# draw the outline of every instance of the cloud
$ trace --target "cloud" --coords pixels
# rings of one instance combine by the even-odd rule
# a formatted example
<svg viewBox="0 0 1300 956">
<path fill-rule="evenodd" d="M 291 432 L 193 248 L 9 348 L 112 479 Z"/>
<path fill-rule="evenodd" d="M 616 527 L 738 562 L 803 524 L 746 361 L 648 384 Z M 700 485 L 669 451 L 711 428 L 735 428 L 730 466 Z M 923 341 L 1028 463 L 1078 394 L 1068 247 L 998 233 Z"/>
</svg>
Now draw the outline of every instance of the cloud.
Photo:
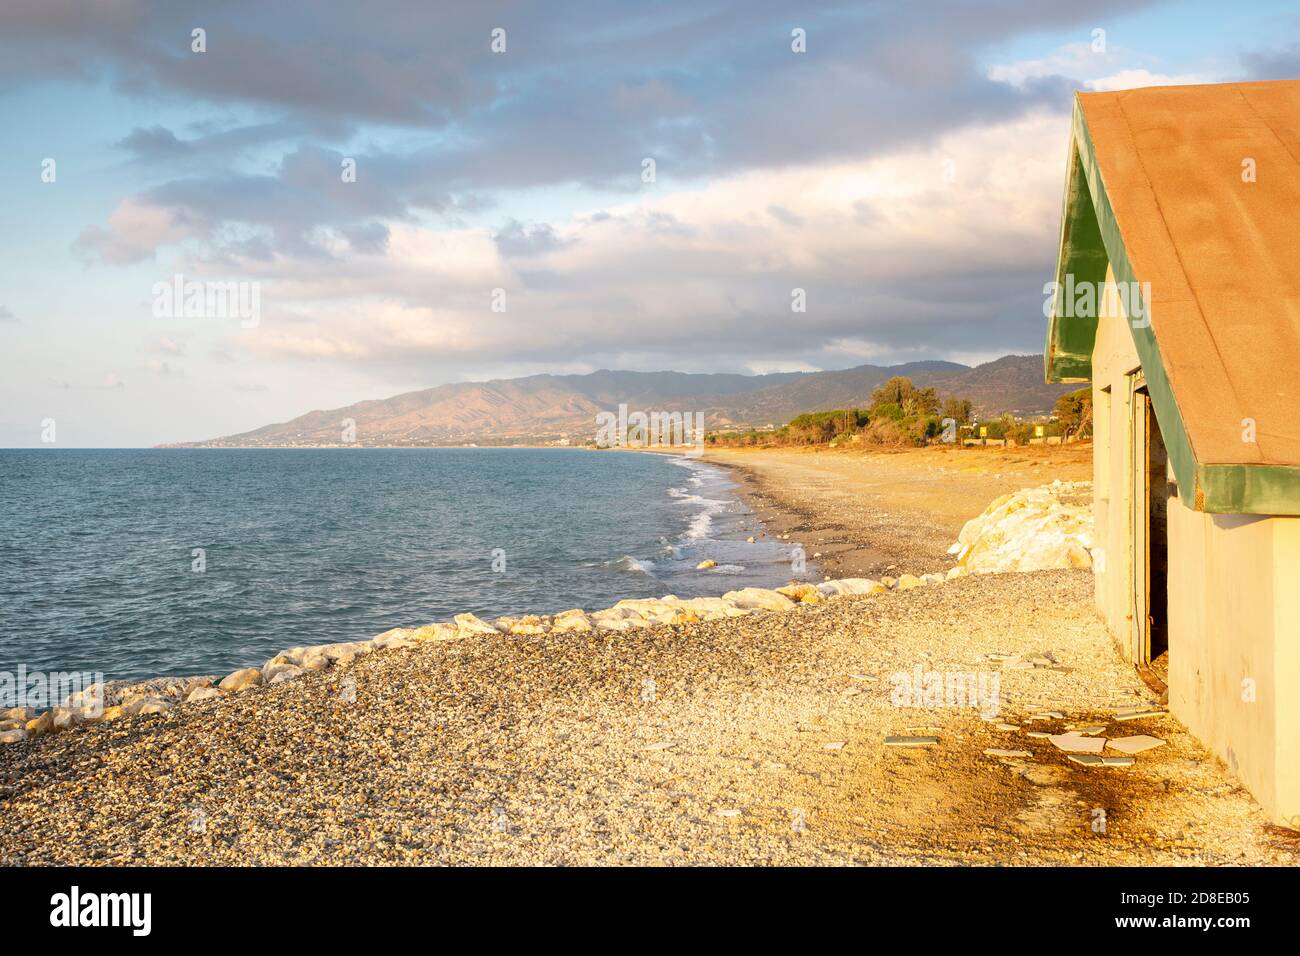
<svg viewBox="0 0 1300 956">
<path fill-rule="evenodd" d="M 0 305 L 0 322 L 6 322 L 10 321 L 17 322 L 18 320 L 14 313 L 7 306 Z"/>
<path fill-rule="evenodd" d="M 326 263 L 307 257 L 236 263 L 263 283 L 264 321 L 238 335 L 237 347 L 261 359 L 336 363 L 435 375 L 496 362 L 615 364 L 632 356 L 658 367 L 711 367 L 722 354 L 737 367 L 835 367 L 867 361 L 1026 346 L 1041 337 L 1041 290 L 1055 260 L 1063 168 L 1059 149 L 1068 132 L 1068 112 L 1063 108 L 992 126 L 959 130 L 926 149 L 904 150 L 866 162 L 831 163 L 743 173 L 712 181 L 705 191 L 667 191 L 551 223 L 451 230 L 393 221 L 387 248 Z M 807 312 L 791 313 L 793 288 L 805 289 Z M 506 290 L 506 310 L 492 311 L 494 288 Z"/>
</svg>

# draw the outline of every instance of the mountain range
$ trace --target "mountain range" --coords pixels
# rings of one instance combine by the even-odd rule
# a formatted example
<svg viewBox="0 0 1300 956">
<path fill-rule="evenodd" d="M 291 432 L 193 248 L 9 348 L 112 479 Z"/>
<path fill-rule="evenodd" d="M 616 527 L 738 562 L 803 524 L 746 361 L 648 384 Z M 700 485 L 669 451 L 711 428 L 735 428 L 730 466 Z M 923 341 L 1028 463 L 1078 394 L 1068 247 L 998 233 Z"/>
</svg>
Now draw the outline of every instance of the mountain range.
<svg viewBox="0 0 1300 956">
<path fill-rule="evenodd" d="M 1011 355 L 973 367 L 947 361 L 921 361 L 892 366 L 865 365 L 843 370 L 752 375 L 602 370 L 580 375 L 536 375 L 511 379 L 447 384 L 329 410 L 316 410 L 284 422 L 221 438 L 187 443 L 182 447 L 277 447 L 341 445 L 353 440 L 343 432 L 353 422 L 356 444 L 372 446 L 415 446 L 464 444 L 585 443 L 595 438 L 595 416 L 625 403 L 631 411 L 704 412 L 708 430 L 780 426 L 800 413 L 868 405 L 872 390 L 892 376 L 906 376 L 919 386 L 936 388 L 940 395 L 971 399 L 977 416 L 988 418 L 1005 413 L 1028 417 L 1049 413 L 1057 397 L 1072 387 L 1044 384 L 1042 355 Z"/>
</svg>

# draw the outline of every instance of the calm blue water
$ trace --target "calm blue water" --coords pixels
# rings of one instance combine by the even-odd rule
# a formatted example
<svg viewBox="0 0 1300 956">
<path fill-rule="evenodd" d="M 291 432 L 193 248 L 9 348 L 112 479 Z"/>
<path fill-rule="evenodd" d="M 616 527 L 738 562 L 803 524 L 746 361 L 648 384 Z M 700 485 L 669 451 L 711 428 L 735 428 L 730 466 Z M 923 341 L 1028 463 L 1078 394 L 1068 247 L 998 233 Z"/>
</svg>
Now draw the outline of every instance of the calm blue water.
<svg viewBox="0 0 1300 956">
<path fill-rule="evenodd" d="M 607 607 L 624 597 L 711 595 L 747 585 L 772 586 L 790 580 L 790 543 L 743 541 L 760 529 L 721 468 L 655 455 L 531 449 L 430 449 L 426 450 L 0 450 L 0 669 L 100 671 L 109 679 L 224 672 L 264 660 L 288 646 L 368 638 L 391 627 L 419 625 L 467 610 L 483 616 Z M 504 551 L 505 573 L 493 571 L 493 550 Z M 719 561 L 715 572 L 693 570 L 704 557 Z M 192 570 L 197 548 L 205 549 L 206 571 Z"/>
</svg>

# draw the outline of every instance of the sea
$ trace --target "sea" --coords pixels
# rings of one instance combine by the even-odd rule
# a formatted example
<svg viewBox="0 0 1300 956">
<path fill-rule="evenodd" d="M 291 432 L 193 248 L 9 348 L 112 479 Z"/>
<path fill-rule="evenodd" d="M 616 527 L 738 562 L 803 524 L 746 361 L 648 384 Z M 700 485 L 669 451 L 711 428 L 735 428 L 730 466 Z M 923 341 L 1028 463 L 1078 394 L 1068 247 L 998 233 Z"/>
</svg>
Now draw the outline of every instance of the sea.
<svg viewBox="0 0 1300 956">
<path fill-rule="evenodd" d="M 715 595 L 746 586 L 774 587 L 795 578 L 816 579 L 811 560 L 799 575 L 795 542 L 767 538 L 725 469 L 685 456 L 574 449 L 437 449 L 135 450 L 0 450 L 0 671 L 100 673 L 108 680 L 211 674 L 259 664 L 286 647 L 366 639 L 394 627 L 419 626 L 467 611 L 483 617 L 609 607 L 622 598 Z M 712 570 L 695 569 L 705 559 L 717 562 Z"/>
</svg>

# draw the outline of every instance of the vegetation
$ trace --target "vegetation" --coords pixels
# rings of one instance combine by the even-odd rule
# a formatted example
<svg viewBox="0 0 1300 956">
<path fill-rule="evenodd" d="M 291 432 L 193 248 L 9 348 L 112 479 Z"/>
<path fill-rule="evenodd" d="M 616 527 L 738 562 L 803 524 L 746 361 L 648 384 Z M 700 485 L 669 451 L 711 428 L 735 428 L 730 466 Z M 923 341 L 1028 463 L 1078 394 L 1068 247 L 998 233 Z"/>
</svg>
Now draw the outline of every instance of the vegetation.
<svg viewBox="0 0 1300 956">
<path fill-rule="evenodd" d="M 924 445 L 944 440 L 959 442 L 969 439 L 1009 440 L 1020 445 L 1049 436 L 1068 440 L 1088 434 L 1091 426 L 1091 400 L 1088 388 L 1062 396 L 1050 420 L 1022 421 L 1006 414 L 994 420 L 975 422 L 971 400 L 956 396 L 939 397 L 934 388 L 918 388 L 909 378 L 895 376 L 874 389 L 867 409 L 853 408 L 802 414 L 780 428 L 707 434 L 706 443 L 718 446 L 778 446 L 837 445 L 849 443 L 902 447 Z"/>
</svg>

